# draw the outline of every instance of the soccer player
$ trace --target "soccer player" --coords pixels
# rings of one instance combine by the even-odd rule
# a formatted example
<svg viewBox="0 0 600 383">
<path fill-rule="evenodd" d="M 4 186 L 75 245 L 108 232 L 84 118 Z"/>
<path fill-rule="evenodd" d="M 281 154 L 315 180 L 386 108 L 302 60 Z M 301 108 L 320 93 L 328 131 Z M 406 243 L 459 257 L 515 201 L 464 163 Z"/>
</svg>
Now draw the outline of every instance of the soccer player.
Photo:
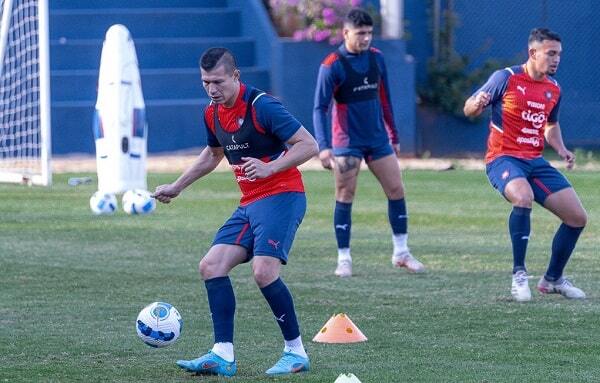
<svg viewBox="0 0 600 383">
<path fill-rule="evenodd" d="M 585 298 L 585 293 L 563 277 L 563 271 L 587 222 L 587 215 L 575 191 L 565 177 L 542 157 L 544 138 L 565 162 L 568 170 L 575 164 L 575 155 L 564 146 L 559 121 L 559 110 L 561 98 L 561 88 L 552 76 L 556 73 L 560 60 L 562 48 L 560 35 L 544 28 L 532 30 L 528 40 L 528 59 L 525 64 L 507 68 L 494 72 L 486 83 L 465 102 L 464 111 L 466 116 L 479 116 L 487 105 L 491 105 L 492 109 L 486 161 L 486 172 L 490 182 L 513 206 L 508 223 L 513 253 L 513 272 L 511 294 L 517 302 L 529 301 L 531 297 L 525 260 L 530 233 L 530 216 L 534 200 L 563 221 L 553 239 L 549 266 L 536 287 L 542 294 L 557 293 L 567 298 L 578 299 Z"/>
<path fill-rule="evenodd" d="M 403 267 L 412 272 L 424 272 L 424 265 L 412 256 L 407 245 L 407 215 L 401 171 L 397 159 L 400 153 L 398 130 L 395 126 L 387 79 L 387 73 L 382 52 L 371 46 L 373 34 L 373 21 L 369 14 L 361 9 L 355 8 L 350 11 L 345 19 L 343 29 L 344 42 L 337 50 L 327 56 L 320 66 L 314 100 L 313 121 L 320 152 L 319 157 L 324 168 L 333 169 L 335 185 L 334 227 L 338 250 L 338 260 L 335 275 L 349 278 L 352 274 L 352 260 L 350 251 L 351 213 L 361 163 L 363 159 L 380 183 L 388 199 L 388 215 L 393 234 L 393 249 L 392 264 L 397 267 Z M 328 128 L 328 112 L 332 103 L 331 134 Z"/>
<path fill-rule="evenodd" d="M 180 367 L 192 372 L 233 376 L 237 369 L 233 346 L 235 302 L 234 292 L 228 274 L 237 265 L 251 261 L 255 281 L 269 305 L 284 337 L 284 353 L 280 360 L 265 373 L 272 375 L 292 373 L 309 370 L 309 360 L 302 343 L 292 295 L 280 277 L 281 264 L 286 264 L 295 233 L 305 214 L 306 202 L 301 175 L 296 166 L 317 155 L 317 144 L 311 134 L 273 97 L 240 81 L 240 72 L 230 51 L 224 48 L 211 48 L 204 53 L 199 61 L 203 85 L 211 101 L 204 114 L 204 121 L 207 128 L 207 145 L 196 160 L 175 182 L 157 187 L 153 196 L 161 202 L 168 203 L 196 180 L 210 173 L 225 156 L 231 166 L 242 194 L 239 206 L 216 234 L 212 246 L 200 262 L 199 271 L 206 287 L 214 332 L 214 347 L 206 354 L 196 359 L 176 361 Z"/>
</svg>

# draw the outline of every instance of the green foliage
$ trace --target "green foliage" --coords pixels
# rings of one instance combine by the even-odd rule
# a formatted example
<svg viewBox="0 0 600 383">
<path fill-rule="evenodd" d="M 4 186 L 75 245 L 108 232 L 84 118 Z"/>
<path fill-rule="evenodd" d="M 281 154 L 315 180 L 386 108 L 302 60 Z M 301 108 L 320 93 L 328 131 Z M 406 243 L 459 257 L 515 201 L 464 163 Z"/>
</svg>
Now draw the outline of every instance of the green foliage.
<svg viewBox="0 0 600 383">
<path fill-rule="evenodd" d="M 492 72 L 504 66 L 498 59 L 487 59 L 480 68 L 471 68 L 471 60 L 468 56 L 457 53 L 454 47 L 454 40 L 455 30 L 459 23 L 458 15 L 449 7 L 443 13 L 441 26 L 438 31 L 433 30 L 434 48 L 438 48 L 427 64 L 427 83 L 423 86 L 419 86 L 417 90 L 422 104 L 434 107 L 444 112 L 455 116 L 464 118 L 463 109 L 464 103 L 476 86 L 482 85 Z"/>
<path fill-rule="evenodd" d="M 414 254 L 428 266 L 428 273 L 415 276 L 391 267 L 391 242 L 386 200 L 375 178 L 370 173 L 361 173 L 360 188 L 353 207 L 353 251 L 355 277 L 342 280 L 334 276 L 336 249 L 332 226 L 333 182 L 328 171 L 304 172 L 309 207 L 282 275 L 295 298 L 303 337 L 312 361 L 312 371 L 298 376 L 269 378 L 263 374 L 279 356 L 283 347 L 279 329 L 252 277 L 250 265 L 241 265 L 231 273 L 237 298 L 236 345 L 239 373 L 231 382 L 333 382 L 339 374 L 352 372 L 363 382 L 484 382 L 550 381 L 591 382 L 599 377 L 600 333 L 597 325 L 600 312 L 597 250 L 600 246 L 599 172 L 572 172 L 569 176 L 591 218 L 566 271 L 590 296 L 583 302 L 568 301 L 560 297 L 535 294 L 532 302 L 520 305 L 510 300 L 510 246 L 505 227 L 510 206 L 490 188 L 483 171 L 404 171 L 410 217 L 410 245 Z M 169 205 L 161 205 L 149 216 L 130 217 L 120 211 L 113 216 L 92 216 L 87 202 L 97 185 L 66 186 L 69 175 L 56 175 L 52 189 L 0 184 L 0 301 L 0 382 L 224 382 L 222 378 L 193 376 L 177 368 L 174 360 L 195 357 L 212 347 L 212 329 L 204 287 L 197 273 L 197 262 L 209 247 L 215 231 L 237 206 L 239 195 L 230 173 L 214 173 L 190 187 Z M 157 299 L 174 304 L 183 316 L 184 328 L 179 341 L 166 349 L 150 349 L 136 337 L 134 321 L 140 308 Z M 535 281 L 545 270 L 552 236 L 559 223 L 555 217 L 536 206 L 527 262 Z M 332 314 L 341 312 L 346 313 L 370 340 L 361 344 L 338 345 L 320 344 L 309 341 Z M 177 175 L 150 175 L 150 187 L 175 179 Z"/>
</svg>

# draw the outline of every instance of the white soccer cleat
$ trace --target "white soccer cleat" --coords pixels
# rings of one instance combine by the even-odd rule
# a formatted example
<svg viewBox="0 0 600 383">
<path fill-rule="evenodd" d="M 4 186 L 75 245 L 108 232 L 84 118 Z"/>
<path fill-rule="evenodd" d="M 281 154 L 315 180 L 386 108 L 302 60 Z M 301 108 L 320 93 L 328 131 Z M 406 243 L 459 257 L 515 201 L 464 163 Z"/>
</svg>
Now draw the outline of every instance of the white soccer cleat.
<svg viewBox="0 0 600 383">
<path fill-rule="evenodd" d="M 518 302 L 523 302 L 530 301 L 532 297 L 531 295 L 531 291 L 528 284 L 528 276 L 527 271 L 521 270 L 512 275 L 512 280 L 511 293 L 514 299 Z"/>
<path fill-rule="evenodd" d="M 425 268 L 423 264 L 415 258 L 411 254 L 408 250 L 403 252 L 392 255 L 392 263 L 394 267 L 401 267 L 406 268 L 409 272 L 416 273 L 421 273 L 425 272 Z"/>
<path fill-rule="evenodd" d="M 562 277 L 558 280 L 554 282 L 547 281 L 543 276 L 540 280 L 537 285 L 537 289 L 543 294 L 560 294 L 565 297 L 569 299 L 585 299 L 586 297 L 585 293 L 580 289 L 576 287 L 567 279 Z"/>
<path fill-rule="evenodd" d="M 338 261 L 337 267 L 335 271 L 335 275 L 342 278 L 351 277 L 352 275 L 352 262 L 349 258 L 348 260 L 345 259 L 343 260 Z"/>
</svg>

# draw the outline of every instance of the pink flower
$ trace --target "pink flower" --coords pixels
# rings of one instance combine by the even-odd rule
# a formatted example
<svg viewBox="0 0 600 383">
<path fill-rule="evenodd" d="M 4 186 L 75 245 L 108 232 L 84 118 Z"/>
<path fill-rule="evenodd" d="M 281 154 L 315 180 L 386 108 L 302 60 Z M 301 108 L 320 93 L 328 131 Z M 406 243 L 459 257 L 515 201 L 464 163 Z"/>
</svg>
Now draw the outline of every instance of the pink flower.
<svg viewBox="0 0 600 383">
<path fill-rule="evenodd" d="M 363 0 L 351 0 L 351 2 L 350 2 L 352 7 L 357 7 L 361 5 L 362 1 Z"/>
<path fill-rule="evenodd" d="M 307 37 L 306 31 L 302 30 L 298 30 L 293 33 L 293 39 L 296 41 L 301 41 L 306 39 Z"/>
<path fill-rule="evenodd" d="M 336 22 L 336 17 L 335 10 L 331 8 L 324 8 L 322 12 L 323 20 L 325 25 L 330 26 L 335 24 Z"/>
<path fill-rule="evenodd" d="M 298 6 L 298 5 L 300 2 L 300 0 L 287 0 L 287 4 L 290 6 L 294 7 Z"/>
<path fill-rule="evenodd" d="M 314 39 L 315 41 L 320 42 L 325 40 L 331 35 L 331 31 L 329 30 L 319 30 L 315 32 Z"/>
</svg>

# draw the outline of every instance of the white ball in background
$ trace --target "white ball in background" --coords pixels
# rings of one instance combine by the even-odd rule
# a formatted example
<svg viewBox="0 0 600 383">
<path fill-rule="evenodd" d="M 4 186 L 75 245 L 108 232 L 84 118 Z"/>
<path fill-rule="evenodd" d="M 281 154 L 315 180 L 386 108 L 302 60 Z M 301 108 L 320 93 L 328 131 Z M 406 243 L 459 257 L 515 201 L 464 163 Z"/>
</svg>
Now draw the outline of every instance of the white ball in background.
<svg viewBox="0 0 600 383">
<path fill-rule="evenodd" d="M 134 190 L 129 190 L 124 193 L 122 199 L 122 203 L 123 209 L 126 213 L 135 215 L 138 214 L 148 214 L 155 210 L 156 206 L 156 202 L 154 198 L 152 198 L 150 192 L 142 189 L 132 189 Z"/>
<path fill-rule="evenodd" d="M 106 214 L 111 214 L 115 212 L 118 206 L 117 200 L 114 194 L 110 193 L 103 193 L 97 190 L 90 199 L 90 207 L 93 212 L 97 215 Z"/>
</svg>

